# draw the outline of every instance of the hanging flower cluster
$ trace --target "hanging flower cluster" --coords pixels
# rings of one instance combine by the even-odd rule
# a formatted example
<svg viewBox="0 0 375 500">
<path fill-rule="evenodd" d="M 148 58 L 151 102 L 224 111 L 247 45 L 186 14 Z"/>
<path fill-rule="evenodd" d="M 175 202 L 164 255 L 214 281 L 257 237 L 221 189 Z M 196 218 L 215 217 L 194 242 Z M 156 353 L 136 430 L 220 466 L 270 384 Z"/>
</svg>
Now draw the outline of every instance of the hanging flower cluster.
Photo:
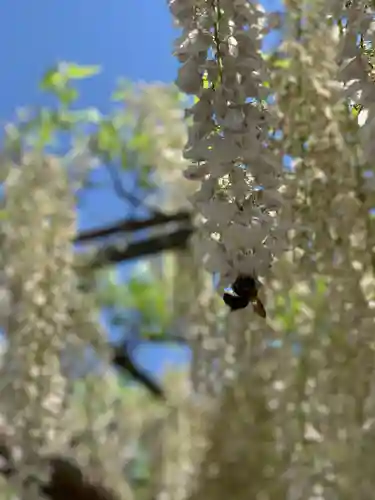
<svg viewBox="0 0 375 500">
<path fill-rule="evenodd" d="M 38 153 L 23 156 L 21 164 L 14 164 L 5 184 L 7 218 L 3 228 L 5 236 L 4 249 L 5 272 L 11 300 L 11 315 L 6 326 L 7 351 L 2 370 L 2 406 L 4 414 L 14 429 L 13 444 L 24 452 L 17 463 L 19 470 L 15 483 L 21 492 L 27 488 L 27 498 L 40 498 L 33 489 L 37 484 L 29 484 L 30 477 L 34 475 L 40 479 L 44 478 L 45 469 L 40 455 L 51 440 L 61 433 L 59 417 L 62 413 L 66 391 L 66 381 L 61 371 L 60 356 L 64 345 L 67 341 L 70 299 L 74 281 L 73 266 L 74 256 L 71 241 L 75 233 L 75 221 L 72 198 L 65 173 L 55 158 L 45 158 Z"/>
<path fill-rule="evenodd" d="M 345 95 L 361 113 L 359 124 L 363 127 L 360 134 L 363 155 L 362 161 L 371 163 L 375 150 L 373 141 L 375 122 L 375 111 L 374 100 L 375 96 L 374 73 L 374 52 L 375 32 L 374 9 L 369 7 L 367 2 L 361 0 L 356 2 L 347 2 L 347 7 L 342 14 L 345 20 L 339 23 L 341 41 L 339 54 L 340 72 L 340 78 L 344 87 Z"/>
<path fill-rule="evenodd" d="M 264 275 L 269 268 L 275 255 L 281 250 L 281 232 L 277 216 L 282 200 L 279 190 L 282 171 L 282 161 L 279 155 L 267 148 L 269 127 L 271 120 L 267 110 L 268 88 L 264 83 L 268 79 L 261 53 L 261 36 L 264 31 L 265 12 L 255 3 L 242 0 L 217 0 L 197 2 L 192 0 L 169 0 L 169 7 L 182 32 L 175 45 L 175 54 L 181 64 L 176 84 L 186 94 L 195 96 L 193 105 L 185 112 L 190 125 L 184 155 L 190 164 L 185 171 L 186 178 L 201 182 L 200 187 L 191 199 L 204 221 L 203 225 L 204 241 L 202 252 L 203 261 L 207 270 L 220 273 L 222 287 L 231 282 L 240 274 Z"/>
<path fill-rule="evenodd" d="M 188 163 L 183 157 L 182 152 L 186 139 L 186 125 L 184 121 L 184 112 L 180 102 L 178 93 L 175 87 L 158 83 L 141 83 L 126 95 L 126 109 L 134 120 L 133 124 L 135 132 L 139 129 L 148 138 L 147 146 L 137 151 L 137 158 L 144 166 L 153 165 L 153 178 L 162 189 L 158 192 L 158 201 L 150 197 L 151 205 L 159 205 L 162 199 L 164 210 L 174 210 L 177 205 L 180 209 L 187 203 L 185 191 L 193 192 L 194 186 L 181 177 L 181 173 Z M 181 188 L 184 192 L 181 197 Z M 178 189 L 175 188 L 178 182 Z"/>
</svg>

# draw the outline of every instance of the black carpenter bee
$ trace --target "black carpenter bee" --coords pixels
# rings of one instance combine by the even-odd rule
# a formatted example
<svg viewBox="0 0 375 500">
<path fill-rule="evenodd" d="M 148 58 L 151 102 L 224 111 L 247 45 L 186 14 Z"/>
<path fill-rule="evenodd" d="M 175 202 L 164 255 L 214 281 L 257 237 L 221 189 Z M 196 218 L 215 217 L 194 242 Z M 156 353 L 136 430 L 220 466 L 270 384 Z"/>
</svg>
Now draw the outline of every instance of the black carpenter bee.
<svg viewBox="0 0 375 500">
<path fill-rule="evenodd" d="M 258 292 L 260 284 L 253 276 L 239 275 L 231 287 L 234 293 L 235 294 L 227 293 L 223 293 L 223 300 L 230 308 L 232 312 L 247 307 L 251 301 L 254 312 L 258 314 L 261 318 L 266 318 L 266 311 L 263 304 L 258 296 Z"/>
</svg>

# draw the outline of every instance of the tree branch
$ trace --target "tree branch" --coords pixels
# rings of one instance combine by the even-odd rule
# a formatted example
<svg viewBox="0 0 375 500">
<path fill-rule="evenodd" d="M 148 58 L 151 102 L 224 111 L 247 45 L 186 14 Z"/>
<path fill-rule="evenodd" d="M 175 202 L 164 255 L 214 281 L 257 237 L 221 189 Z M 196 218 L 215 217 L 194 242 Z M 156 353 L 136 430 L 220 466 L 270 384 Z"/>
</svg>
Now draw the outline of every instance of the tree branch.
<svg viewBox="0 0 375 500">
<path fill-rule="evenodd" d="M 91 259 L 89 265 L 93 270 L 111 264 L 115 264 L 133 259 L 155 254 L 168 250 L 186 248 L 189 239 L 193 232 L 193 228 L 184 228 L 168 234 L 156 236 L 126 245 L 122 249 L 118 246 L 112 245 L 99 250 Z"/>
<path fill-rule="evenodd" d="M 155 397 L 162 400 L 166 400 L 165 392 L 159 384 L 147 373 L 141 369 L 137 367 L 132 358 L 126 345 L 122 346 L 123 347 L 115 349 L 115 354 L 113 358 L 113 364 L 121 370 L 130 375 L 132 379 L 139 383 L 151 393 Z"/>
<path fill-rule="evenodd" d="M 74 241 L 77 243 L 82 243 L 89 242 L 94 239 L 110 236 L 115 234 L 133 232 L 171 223 L 183 222 L 190 225 L 191 223 L 191 213 L 187 211 L 181 211 L 168 215 L 169 214 L 158 213 L 146 219 L 126 219 L 104 227 L 87 230 L 80 232 L 76 237 Z"/>
<path fill-rule="evenodd" d="M 124 201 L 129 203 L 135 208 L 142 207 L 148 209 L 151 213 L 156 214 L 162 213 L 160 211 L 152 207 L 145 205 L 143 200 L 139 198 L 124 188 L 121 177 L 116 167 L 112 162 L 108 161 L 106 164 L 109 174 L 111 178 L 114 190 L 118 197 Z"/>
<path fill-rule="evenodd" d="M 82 232 L 76 237 L 75 242 L 86 242 L 90 240 L 122 232 L 129 232 L 175 222 L 184 222 L 183 226 L 168 234 L 153 236 L 143 240 L 125 245 L 121 248 L 117 245 L 109 245 L 95 253 L 88 264 L 88 268 L 95 269 L 111 264 L 115 264 L 129 260 L 159 253 L 166 250 L 186 248 L 189 239 L 194 229 L 191 223 L 191 212 L 181 211 L 172 215 L 156 214 L 151 218 L 140 220 L 127 220 L 102 228 Z M 165 400 L 165 393 L 161 386 L 148 374 L 136 366 L 125 344 L 121 349 L 116 349 L 112 361 L 114 365 L 124 371 L 145 388 L 156 398 Z M 183 342 L 183 338 L 178 340 Z"/>
</svg>

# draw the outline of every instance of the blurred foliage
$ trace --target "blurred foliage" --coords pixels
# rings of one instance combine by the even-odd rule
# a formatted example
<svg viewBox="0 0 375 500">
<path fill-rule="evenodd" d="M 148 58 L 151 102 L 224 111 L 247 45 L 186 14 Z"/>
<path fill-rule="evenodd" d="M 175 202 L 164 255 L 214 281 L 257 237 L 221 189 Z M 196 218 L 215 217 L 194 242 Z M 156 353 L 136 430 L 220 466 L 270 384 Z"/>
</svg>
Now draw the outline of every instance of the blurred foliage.
<svg viewBox="0 0 375 500">
<path fill-rule="evenodd" d="M 56 106 L 44 107 L 38 109 L 28 108 L 19 111 L 16 122 L 8 124 L 5 129 L 6 135 L 5 146 L 7 151 L 20 154 L 24 149 L 35 148 L 54 154 L 69 154 L 74 157 L 76 153 L 85 151 L 104 165 L 114 164 L 119 171 L 135 171 L 140 189 L 152 190 L 155 186 L 151 178 L 152 166 L 141 162 L 141 157 L 149 145 L 149 139 L 134 121 L 134 114 L 127 108 L 125 99 L 135 88 L 130 84 L 126 84 L 126 91 L 118 90 L 114 95 L 117 104 L 114 110 L 104 116 L 96 107 L 77 109 L 77 102 L 79 98 L 79 92 L 75 82 L 96 75 L 100 70 L 100 66 L 83 66 L 73 63 L 64 62 L 48 70 L 41 79 L 40 88 L 49 93 L 56 99 Z M 65 145 L 61 148 L 62 139 Z M 121 89 L 125 88 L 123 83 Z"/>
<path fill-rule="evenodd" d="M 137 339 L 155 340 L 164 338 L 170 330 L 173 317 L 168 298 L 165 280 L 154 275 L 150 272 L 143 272 L 139 273 L 135 270 L 126 282 L 121 283 L 116 272 L 104 270 L 99 273 L 97 284 L 97 295 L 99 303 L 110 312 L 112 326 L 122 326 L 125 332 L 137 332 Z"/>
<path fill-rule="evenodd" d="M 115 104 L 114 110 L 105 115 L 95 107 L 78 108 L 79 92 L 76 85 L 78 81 L 93 77 L 100 72 L 100 66 L 86 66 L 71 62 L 62 62 L 47 70 L 41 79 L 40 88 L 55 98 L 56 106 L 19 110 L 17 121 L 6 126 L 5 148 L 14 155 L 30 148 L 37 148 L 52 154 L 62 155 L 66 159 L 75 158 L 76 154 L 87 152 L 91 158 L 97 159 L 101 165 L 116 170 L 116 177 L 113 183 L 121 182 L 123 172 L 134 173 L 138 191 L 145 193 L 144 197 L 154 192 L 156 186 L 152 176 L 153 167 L 144 159 L 149 156 L 148 151 L 152 146 L 152 138 L 144 131 L 143 122 L 144 117 L 136 115 L 134 108 L 127 106 L 135 94 L 139 100 L 137 87 L 126 80 L 121 80 L 111 97 Z M 125 283 L 114 279 L 115 272 L 111 270 L 102 270 L 98 279 L 97 298 L 100 304 L 110 312 L 112 324 L 134 329 L 137 324 L 139 336 L 153 340 L 162 336 L 170 329 L 172 319 L 169 300 L 165 291 L 165 280 L 149 273 L 140 277 L 135 274 Z M 168 91 L 171 91 L 176 102 L 183 102 L 183 96 L 172 86 Z M 90 168 L 83 174 L 85 186 L 95 187 L 90 180 Z M 2 218 L 7 217 L 4 209 L 1 213 Z"/>
</svg>

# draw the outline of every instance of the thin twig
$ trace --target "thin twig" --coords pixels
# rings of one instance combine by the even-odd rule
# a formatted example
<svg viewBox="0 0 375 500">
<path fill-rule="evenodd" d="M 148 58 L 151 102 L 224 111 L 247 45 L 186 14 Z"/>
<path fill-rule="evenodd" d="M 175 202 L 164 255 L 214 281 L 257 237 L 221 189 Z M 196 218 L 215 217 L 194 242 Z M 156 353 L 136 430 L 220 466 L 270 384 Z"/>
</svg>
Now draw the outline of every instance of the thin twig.
<svg viewBox="0 0 375 500">
<path fill-rule="evenodd" d="M 123 185 L 121 178 L 115 166 L 109 161 L 106 166 L 112 181 L 112 184 L 115 191 L 119 198 L 124 200 L 129 203 L 135 208 L 143 207 L 155 214 L 161 212 L 154 208 L 144 204 L 144 201 L 139 198 L 135 195 L 126 190 Z"/>
<path fill-rule="evenodd" d="M 120 348 L 115 349 L 114 356 L 112 360 L 113 364 L 127 374 L 129 374 L 133 380 L 139 383 L 155 397 L 158 399 L 165 400 L 166 398 L 163 388 L 155 381 L 153 377 L 144 370 L 138 367 L 133 360 L 128 348 L 126 344 Z"/>
</svg>

